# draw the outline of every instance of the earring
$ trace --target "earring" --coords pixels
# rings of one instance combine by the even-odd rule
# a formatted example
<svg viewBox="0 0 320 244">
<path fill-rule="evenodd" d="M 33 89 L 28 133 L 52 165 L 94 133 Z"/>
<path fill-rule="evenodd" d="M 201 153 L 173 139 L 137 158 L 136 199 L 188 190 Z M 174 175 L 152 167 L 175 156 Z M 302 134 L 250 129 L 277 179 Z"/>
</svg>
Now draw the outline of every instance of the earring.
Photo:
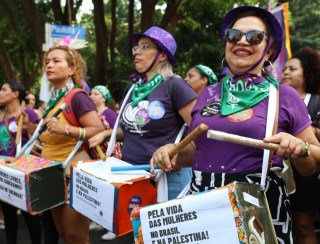
<svg viewBox="0 0 320 244">
<path fill-rule="evenodd" d="M 225 59 L 226 58 L 223 58 L 221 64 L 222 70 L 225 66 L 224 63 Z"/>
<path fill-rule="evenodd" d="M 266 73 L 272 73 L 272 72 L 274 68 L 272 62 L 270 60 L 266 60 L 264 63 L 264 65 L 262 69 L 263 72 Z"/>
</svg>

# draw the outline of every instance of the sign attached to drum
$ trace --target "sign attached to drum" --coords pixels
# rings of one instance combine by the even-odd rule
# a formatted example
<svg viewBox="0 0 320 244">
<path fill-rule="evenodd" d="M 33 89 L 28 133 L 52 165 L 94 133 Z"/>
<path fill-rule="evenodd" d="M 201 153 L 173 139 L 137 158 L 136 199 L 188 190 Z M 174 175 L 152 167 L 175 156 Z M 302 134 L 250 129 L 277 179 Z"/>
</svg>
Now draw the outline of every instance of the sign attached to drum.
<svg viewBox="0 0 320 244">
<path fill-rule="evenodd" d="M 31 155 L 27 157 L 23 156 L 18 160 L 11 164 L 0 164 L 0 199 L 8 203 L 32 214 L 36 214 L 61 204 L 65 202 L 65 182 L 62 168 L 60 163 L 47 160 L 45 159 Z"/>
<path fill-rule="evenodd" d="M 90 162 L 74 162 L 72 166 L 71 181 L 70 206 L 97 223 L 119 236 L 123 235 L 132 231 L 130 219 L 130 215 L 133 208 L 153 204 L 156 202 L 156 187 L 150 182 L 151 174 L 143 170 L 123 172 L 111 172 L 111 166 L 130 166 L 130 164 L 112 157 L 105 160 Z"/>
<path fill-rule="evenodd" d="M 135 244 L 149 243 L 151 244 L 198 243 L 217 243 L 222 244 L 245 243 L 260 244 L 277 242 L 264 192 L 260 192 L 258 186 L 242 183 L 234 182 L 224 187 L 194 195 L 191 195 L 181 199 L 176 199 L 162 203 L 141 208 L 137 208 L 133 210 L 131 215 Z"/>
</svg>

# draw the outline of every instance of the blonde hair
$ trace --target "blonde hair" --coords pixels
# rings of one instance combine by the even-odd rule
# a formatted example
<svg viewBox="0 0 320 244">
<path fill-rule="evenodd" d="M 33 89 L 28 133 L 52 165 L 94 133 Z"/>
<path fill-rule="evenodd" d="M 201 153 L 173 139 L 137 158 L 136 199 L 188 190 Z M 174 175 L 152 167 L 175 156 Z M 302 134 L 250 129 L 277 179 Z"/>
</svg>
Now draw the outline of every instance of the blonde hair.
<svg viewBox="0 0 320 244">
<path fill-rule="evenodd" d="M 86 65 L 86 63 L 82 57 L 77 51 L 66 46 L 58 45 L 60 46 L 54 46 L 48 49 L 44 55 L 43 60 L 43 67 L 44 71 L 47 65 L 46 61 L 49 53 L 53 51 L 54 50 L 62 50 L 65 52 L 66 56 L 66 60 L 69 66 L 70 67 L 74 66 L 75 67 L 75 71 L 74 72 L 71 76 L 72 81 L 81 88 L 83 88 L 83 79 L 85 76 L 87 70 Z"/>
<path fill-rule="evenodd" d="M 174 71 L 173 73 L 173 68 L 171 64 L 168 60 L 167 58 L 166 60 L 159 64 L 157 71 L 157 73 L 158 73 L 165 79 L 167 79 L 169 77 L 175 76 Z"/>
</svg>

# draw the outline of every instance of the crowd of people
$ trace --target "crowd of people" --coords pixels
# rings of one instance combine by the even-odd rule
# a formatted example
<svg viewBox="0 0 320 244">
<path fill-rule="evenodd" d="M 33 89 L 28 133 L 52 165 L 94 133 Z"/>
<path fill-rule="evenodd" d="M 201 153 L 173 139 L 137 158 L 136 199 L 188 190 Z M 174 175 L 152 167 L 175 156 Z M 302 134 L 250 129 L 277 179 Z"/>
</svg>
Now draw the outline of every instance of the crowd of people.
<svg viewBox="0 0 320 244">
<path fill-rule="evenodd" d="M 68 46 L 60 45 L 52 47 L 44 54 L 43 69 L 53 88 L 52 96 L 49 102 L 35 108 L 36 98 L 34 93 L 26 93 L 22 85 L 16 82 L 4 82 L 0 92 L 1 111 L 0 116 L 1 136 L 0 154 L 7 157 L 4 162 L 10 163 L 16 160 L 17 118 L 23 115 L 22 144 L 26 143 L 41 120 L 46 129 L 39 138 L 41 146 L 40 155 L 46 159 L 62 162 L 67 158 L 79 140 L 86 141 L 91 149 L 106 142 L 114 135 L 117 142 L 121 142 L 121 159 L 132 164 L 149 164 L 152 172 L 156 165 L 166 173 L 168 188 L 163 199 L 174 199 L 189 184 L 191 194 L 218 188 L 234 181 L 260 184 L 264 154 L 269 154 L 268 163 L 266 195 L 277 238 L 279 243 L 317 244 L 315 225 L 320 208 L 320 181 L 318 176 L 320 169 L 320 103 L 319 99 L 320 77 L 320 56 L 318 52 L 308 47 L 297 52 L 284 65 L 282 79 L 277 81 L 269 70 L 281 51 L 283 36 L 281 26 L 275 17 L 265 9 L 251 6 L 241 6 L 231 10 L 224 17 L 221 28 L 221 38 L 224 45 L 223 72 L 217 77 L 211 68 L 203 64 L 196 64 L 187 71 L 184 79 L 173 72 L 177 44 L 173 36 L 162 28 L 154 26 L 142 33 L 135 33 L 132 38 L 133 44 L 132 52 L 135 72 L 129 76 L 131 81 L 124 91 L 124 97 L 117 108 L 108 88 L 102 85 L 93 86 L 89 94 L 80 91 L 72 97 L 71 105 L 77 124 L 71 123 L 63 113 L 52 117 L 71 91 L 77 88 L 83 89 L 86 65 L 80 53 Z M 33 244 L 41 243 L 42 232 L 46 244 L 57 244 L 60 237 L 65 244 L 90 243 L 89 231 L 96 224 L 69 206 L 69 201 L 35 216 L 22 211 Z M 212 129 L 278 144 L 278 149 L 272 153 L 259 148 L 208 139 L 203 133 L 172 158 L 168 153 L 175 148 L 181 137 L 194 129 L 201 124 L 205 124 Z M 17 244 L 17 208 L 2 201 L 6 239 L 9 244 Z M 285 183 L 280 174 L 283 168 L 283 158 L 290 158 L 297 190 L 289 196 Z M 271 130 L 266 129 L 271 117 L 268 112 L 269 106 L 274 106 L 276 113 Z M 80 150 L 74 155 L 83 160 L 91 158 L 86 150 Z M 117 236 L 108 230 L 101 240 L 112 240 Z M 65 170 L 66 183 L 70 183 L 69 169 Z M 22 111 L 21 103 L 25 99 L 28 107 Z M 101 120 L 101 116 L 109 124 L 106 130 Z"/>
</svg>

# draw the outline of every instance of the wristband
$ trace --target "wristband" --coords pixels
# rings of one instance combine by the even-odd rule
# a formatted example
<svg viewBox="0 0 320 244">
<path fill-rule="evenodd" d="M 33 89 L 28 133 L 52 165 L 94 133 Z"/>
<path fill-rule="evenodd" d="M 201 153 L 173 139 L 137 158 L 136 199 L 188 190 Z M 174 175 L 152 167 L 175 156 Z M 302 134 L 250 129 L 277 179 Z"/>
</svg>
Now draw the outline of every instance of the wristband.
<svg viewBox="0 0 320 244">
<path fill-rule="evenodd" d="M 70 135 L 69 128 L 70 130 L 70 126 L 66 125 L 65 124 L 64 130 L 65 134 L 69 136 Z"/>
</svg>

